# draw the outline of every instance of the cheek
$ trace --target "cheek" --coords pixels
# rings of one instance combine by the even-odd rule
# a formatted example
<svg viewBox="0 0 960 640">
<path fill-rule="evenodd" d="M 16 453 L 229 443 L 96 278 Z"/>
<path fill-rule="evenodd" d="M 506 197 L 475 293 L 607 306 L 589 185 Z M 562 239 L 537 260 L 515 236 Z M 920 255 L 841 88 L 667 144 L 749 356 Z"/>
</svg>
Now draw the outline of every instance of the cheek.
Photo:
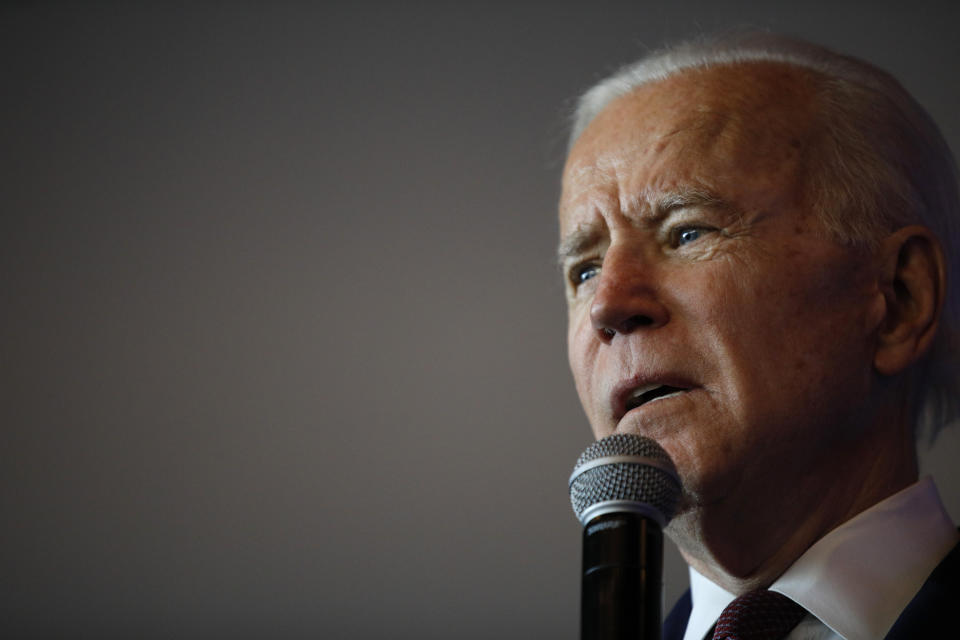
<svg viewBox="0 0 960 640">
<path fill-rule="evenodd" d="M 580 400 L 589 417 L 592 418 L 592 375 L 595 364 L 597 342 L 592 335 L 592 326 L 588 319 L 579 318 L 572 312 L 569 319 L 567 342 L 568 359 L 570 368 Z"/>
<path fill-rule="evenodd" d="M 869 306 L 861 291 L 837 281 L 835 273 L 821 279 L 817 270 L 798 268 L 791 272 L 767 272 L 777 276 L 743 282 L 726 298 L 729 304 L 718 310 L 725 318 L 712 324 L 728 328 L 719 338 L 728 366 L 727 383 L 735 394 L 735 409 L 744 421 L 788 419 L 782 413 L 790 407 L 799 414 L 819 415 L 826 421 L 846 402 L 844 396 L 860 394 L 865 374 L 869 372 L 869 346 L 865 330 Z"/>
</svg>

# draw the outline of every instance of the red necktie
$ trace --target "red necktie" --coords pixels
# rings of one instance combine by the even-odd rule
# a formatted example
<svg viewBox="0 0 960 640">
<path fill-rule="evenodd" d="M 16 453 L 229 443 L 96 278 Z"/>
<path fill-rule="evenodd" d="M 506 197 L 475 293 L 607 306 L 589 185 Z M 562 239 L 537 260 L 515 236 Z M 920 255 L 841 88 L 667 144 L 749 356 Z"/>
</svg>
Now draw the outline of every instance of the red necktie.
<svg viewBox="0 0 960 640">
<path fill-rule="evenodd" d="M 767 590 L 756 590 L 740 596 L 728 605 L 721 614 L 716 624 L 712 640 L 781 640 L 796 626 L 806 613 L 803 607 L 779 593 Z"/>
</svg>

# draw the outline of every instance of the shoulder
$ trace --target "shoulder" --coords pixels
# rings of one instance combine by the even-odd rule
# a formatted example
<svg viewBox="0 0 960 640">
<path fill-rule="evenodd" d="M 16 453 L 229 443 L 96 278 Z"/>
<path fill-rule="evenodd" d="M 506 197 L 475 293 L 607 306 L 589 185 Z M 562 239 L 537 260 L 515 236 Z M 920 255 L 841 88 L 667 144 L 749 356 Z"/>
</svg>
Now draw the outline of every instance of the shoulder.
<svg viewBox="0 0 960 640">
<path fill-rule="evenodd" d="M 921 637 L 936 637 L 943 632 L 943 628 L 950 628 L 955 624 L 956 618 L 955 608 L 960 600 L 960 545 L 958 543 L 930 575 L 920 590 L 903 612 L 887 636 L 887 640 L 904 640 Z"/>
</svg>

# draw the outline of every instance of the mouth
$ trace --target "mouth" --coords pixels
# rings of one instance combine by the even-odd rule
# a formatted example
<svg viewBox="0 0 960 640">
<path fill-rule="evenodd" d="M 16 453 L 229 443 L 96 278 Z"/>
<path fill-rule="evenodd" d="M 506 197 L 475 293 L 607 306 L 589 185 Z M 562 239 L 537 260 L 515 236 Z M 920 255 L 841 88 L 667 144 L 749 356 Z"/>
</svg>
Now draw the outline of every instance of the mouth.
<svg viewBox="0 0 960 640">
<path fill-rule="evenodd" d="M 689 389 L 664 384 L 652 383 L 639 386 L 629 391 L 624 398 L 622 408 L 621 416 L 629 411 L 656 401 L 677 396 L 689 390 Z"/>
</svg>

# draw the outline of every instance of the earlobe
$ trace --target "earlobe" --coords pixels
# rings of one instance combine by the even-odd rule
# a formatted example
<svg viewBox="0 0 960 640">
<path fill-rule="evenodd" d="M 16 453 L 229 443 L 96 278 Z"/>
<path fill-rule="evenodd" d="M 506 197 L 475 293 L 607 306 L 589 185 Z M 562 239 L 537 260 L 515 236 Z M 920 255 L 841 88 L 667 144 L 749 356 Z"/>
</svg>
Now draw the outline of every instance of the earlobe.
<svg viewBox="0 0 960 640">
<path fill-rule="evenodd" d="M 935 335 L 943 303 L 946 280 L 945 261 L 941 245 L 928 228 L 914 225 L 902 228 L 893 233 L 882 243 L 880 254 L 882 274 L 882 287 L 886 304 L 886 314 L 879 330 L 874 365 L 878 372 L 885 375 L 897 374 L 919 359 L 928 349 Z"/>
</svg>

